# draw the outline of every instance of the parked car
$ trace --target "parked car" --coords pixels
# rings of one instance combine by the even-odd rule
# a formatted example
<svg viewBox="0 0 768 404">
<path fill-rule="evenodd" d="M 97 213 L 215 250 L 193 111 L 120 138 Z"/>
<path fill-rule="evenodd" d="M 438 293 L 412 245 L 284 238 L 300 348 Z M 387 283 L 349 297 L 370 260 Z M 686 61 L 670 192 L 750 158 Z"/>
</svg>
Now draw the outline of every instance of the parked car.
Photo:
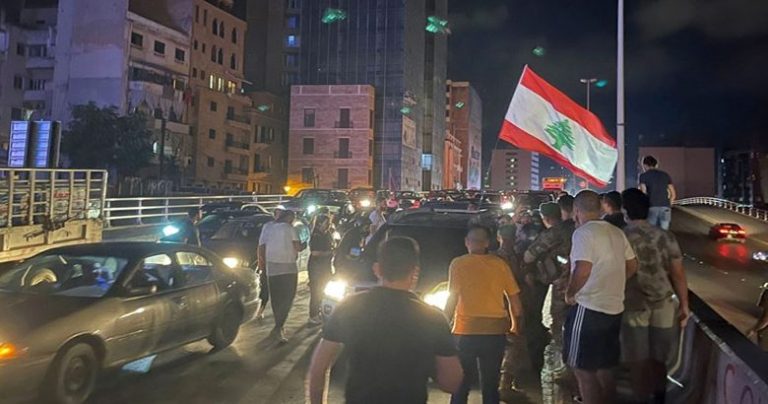
<svg viewBox="0 0 768 404">
<path fill-rule="evenodd" d="M 243 206 L 243 202 L 237 201 L 223 201 L 221 202 L 214 202 L 203 205 L 200 210 L 203 216 L 213 213 L 220 210 L 239 210 Z"/>
<path fill-rule="evenodd" d="M 711 227 L 709 233 L 709 237 L 716 241 L 721 241 L 746 242 L 746 232 L 740 225 L 733 223 L 718 223 Z"/>
<path fill-rule="evenodd" d="M 251 319 L 260 305 L 258 281 L 251 270 L 227 267 L 216 254 L 200 248 L 182 244 L 138 242 L 88 244 L 56 248 L 37 255 L 19 264 L 0 277 L 0 389 L 5 399 L 13 394 L 38 393 L 45 399 L 59 403 L 84 403 L 93 391 L 99 374 L 106 370 L 120 367 L 133 361 L 196 341 L 206 339 L 217 350 L 227 347 L 236 339 L 241 324 Z"/>
<path fill-rule="evenodd" d="M 349 202 L 349 198 L 345 192 L 341 191 L 326 189 L 305 189 L 298 192 L 295 197 L 282 204 L 285 208 L 298 211 L 314 211 L 318 205 L 327 205 L 337 203 Z"/>
<path fill-rule="evenodd" d="M 355 209 L 362 210 L 370 209 L 375 207 L 377 196 L 377 192 L 372 188 L 354 188 L 349 191 L 348 196 L 353 205 Z"/>
<path fill-rule="evenodd" d="M 240 210 L 246 211 L 259 214 L 270 214 L 270 213 L 263 205 L 256 203 L 246 203 L 248 204 L 243 204 L 240 208 Z"/>
<path fill-rule="evenodd" d="M 218 210 L 205 216 L 199 221 L 197 225 L 200 236 L 203 241 L 211 237 L 227 222 L 236 218 L 252 216 L 259 213 L 249 210 L 243 210 L 239 209 L 233 210 Z"/>
<path fill-rule="evenodd" d="M 397 191 L 394 195 L 396 200 L 397 200 L 401 209 L 419 208 L 422 200 L 422 196 L 418 193 L 411 191 Z"/>
<path fill-rule="evenodd" d="M 263 226 L 268 223 L 274 220 L 272 215 L 259 214 L 253 216 L 238 218 L 232 220 L 226 223 L 211 237 L 203 242 L 203 246 L 213 251 L 223 258 L 223 262 L 231 267 L 247 267 L 255 270 L 257 263 L 257 252 L 259 240 Z"/>
</svg>

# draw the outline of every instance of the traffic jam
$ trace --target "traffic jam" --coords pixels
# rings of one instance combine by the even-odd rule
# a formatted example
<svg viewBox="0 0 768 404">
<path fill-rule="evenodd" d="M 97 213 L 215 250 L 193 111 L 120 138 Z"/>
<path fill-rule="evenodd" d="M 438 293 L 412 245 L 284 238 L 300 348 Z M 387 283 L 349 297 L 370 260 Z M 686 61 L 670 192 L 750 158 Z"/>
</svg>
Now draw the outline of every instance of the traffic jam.
<svg viewBox="0 0 768 404">
<path fill-rule="evenodd" d="M 258 203 L 216 202 L 191 210 L 188 216 L 160 227 L 155 241 L 86 243 L 49 249 L 21 261 L 0 273 L 0 390 L 11 397 L 39 397 L 57 403 L 85 403 L 98 386 L 98 381 L 112 370 L 130 366 L 164 352 L 197 341 L 208 341 L 212 354 L 233 344 L 242 324 L 253 319 L 262 307 L 262 286 L 266 278 L 258 263 L 259 240 L 263 227 L 274 220 L 273 214 Z M 395 192 L 361 188 L 348 191 L 325 189 L 303 189 L 277 208 L 295 212 L 294 228 L 306 247 L 316 218 L 320 215 L 330 218 L 333 275 L 322 288 L 321 323 L 347 295 L 373 287 L 377 282 L 372 270 L 377 244 L 391 236 L 409 236 L 419 243 L 424 263 L 416 291 L 428 305 L 444 308 L 447 298 L 448 267 L 452 259 L 465 253 L 464 238 L 468 223 L 478 221 L 496 229 L 500 218 L 511 220 L 516 212 L 527 217 L 542 203 L 554 200 L 555 192 L 509 192 L 442 190 L 423 193 L 408 191 Z M 299 253 L 298 268 L 305 271 L 310 252 L 308 247 Z M 377 229 L 372 225 L 371 216 L 379 214 L 385 219 Z"/>
<path fill-rule="evenodd" d="M 217 202 L 190 210 L 188 217 L 161 226 L 154 242 L 102 242 L 54 248 L 35 255 L 0 273 L 0 391 L 22 397 L 41 397 L 56 403 L 85 403 L 93 393 L 101 376 L 195 341 L 208 341 L 212 355 L 230 345 L 237 338 L 241 325 L 259 316 L 263 309 L 265 274 L 259 264 L 258 254 L 262 229 L 274 221 L 273 211 L 255 203 Z M 443 311 L 448 300 L 448 268 L 453 259 L 465 254 L 466 229 L 473 224 L 481 224 L 495 232 L 501 225 L 514 222 L 525 228 L 542 227 L 539 205 L 556 200 L 565 182 L 556 179 L 545 183 L 545 191 L 490 191 L 438 190 L 427 192 L 391 191 L 360 188 L 347 191 L 315 188 L 301 190 L 275 209 L 295 213 L 293 225 L 304 249 L 297 254 L 299 271 L 306 271 L 311 252 L 308 246 L 313 229 L 321 216 L 329 219 L 331 277 L 324 279 L 317 307 L 320 316 L 309 320 L 321 325 L 347 296 L 373 288 L 379 283 L 373 269 L 376 258 L 376 246 L 388 238 L 403 236 L 416 240 L 420 249 L 422 266 L 414 292 L 426 303 Z M 712 227 L 709 234 L 712 240 L 742 242 L 748 237 L 740 225 L 723 223 Z M 767 253 L 756 252 L 753 260 L 768 261 Z"/>
</svg>

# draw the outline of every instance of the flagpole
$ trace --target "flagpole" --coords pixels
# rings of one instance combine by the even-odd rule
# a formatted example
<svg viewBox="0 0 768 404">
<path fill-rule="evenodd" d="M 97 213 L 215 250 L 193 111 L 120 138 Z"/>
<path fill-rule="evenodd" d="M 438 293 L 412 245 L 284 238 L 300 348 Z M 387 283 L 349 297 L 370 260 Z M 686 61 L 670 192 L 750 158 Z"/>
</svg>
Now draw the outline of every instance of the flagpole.
<svg viewBox="0 0 768 404">
<path fill-rule="evenodd" d="M 618 0 L 617 59 L 617 138 L 618 160 L 616 180 L 616 189 L 619 191 L 626 189 L 626 165 L 625 156 L 626 152 L 625 139 L 625 99 L 624 76 L 624 0 Z"/>
</svg>

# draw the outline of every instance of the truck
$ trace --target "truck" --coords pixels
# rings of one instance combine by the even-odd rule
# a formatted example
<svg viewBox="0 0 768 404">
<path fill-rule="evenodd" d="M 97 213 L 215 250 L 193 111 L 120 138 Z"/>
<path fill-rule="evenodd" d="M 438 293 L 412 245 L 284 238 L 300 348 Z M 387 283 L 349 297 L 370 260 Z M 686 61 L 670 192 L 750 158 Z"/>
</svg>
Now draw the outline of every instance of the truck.
<svg viewBox="0 0 768 404">
<path fill-rule="evenodd" d="M 12 262 L 24 259 L 50 248 L 67 245 L 97 242 L 101 241 L 102 235 L 105 202 L 108 186 L 108 173 L 104 170 L 49 169 L 0 168 L 0 263 Z"/>
</svg>

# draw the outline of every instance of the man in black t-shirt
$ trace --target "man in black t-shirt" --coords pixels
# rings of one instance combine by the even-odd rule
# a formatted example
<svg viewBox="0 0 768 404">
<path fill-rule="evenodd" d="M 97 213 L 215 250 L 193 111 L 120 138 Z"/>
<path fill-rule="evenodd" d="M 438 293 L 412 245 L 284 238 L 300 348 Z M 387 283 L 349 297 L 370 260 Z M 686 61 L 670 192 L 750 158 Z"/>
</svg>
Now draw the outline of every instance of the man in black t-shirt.
<svg viewBox="0 0 768 404">
<path fill-rule="evenodd" d="M 652 156 L 645 156 L 642 162 L 644 173 L 639 176 L 639 188 L 649 197 L 651 204 L 648 220 L 652 225 L 658 226 L 665 230 L 668 230 L 671 222 L 671 204 L 676 198 L 676 191 L 671 178 L 667 172 L 658 169 L 658 160 Z"/>
<path fill-rule="evenodd" d="M 381 244 L 374 271 L 381 281 L 381 287 L 347 297 L 336 309 L 324 328 L 323 336 L 314 353 L 308 376 L 308 396 L 312 404 L 324 403 L 328 371 L 343 347 L 349 354 L 349 375 L 344 393 L 348 404 L 375 404 L 379 403 L 422 404 L 427 402 L 427 381 L 431 376 L 445 392 L 452 393 L 459 388 L 463 375 L 448 323 L 442 312 L 426 304 L 410 291 L 418 278 L 419 251 L 416 242 L 410 238 L 394 237 Z"/>
</svg>

